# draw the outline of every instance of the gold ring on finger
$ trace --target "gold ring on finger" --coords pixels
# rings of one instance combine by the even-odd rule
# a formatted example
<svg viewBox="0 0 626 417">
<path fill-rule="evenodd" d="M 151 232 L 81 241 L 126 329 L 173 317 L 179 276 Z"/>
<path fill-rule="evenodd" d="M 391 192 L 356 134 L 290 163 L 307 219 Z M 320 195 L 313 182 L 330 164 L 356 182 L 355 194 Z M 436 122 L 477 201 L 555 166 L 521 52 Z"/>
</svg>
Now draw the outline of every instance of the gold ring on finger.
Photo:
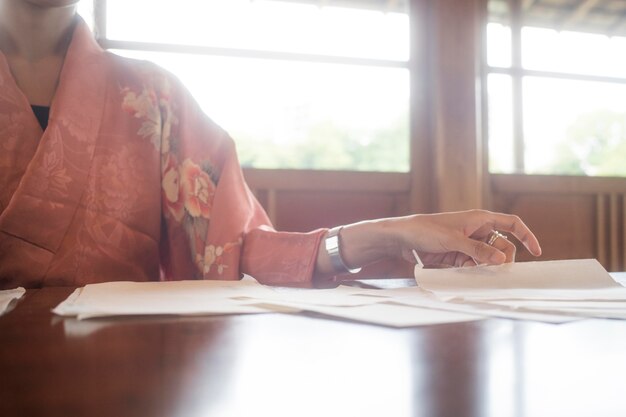
<svg viewBox="0 0 626 417">
<path fill-rule="evenodd" d="M 494 231 L 491 231 L 488 237 L 487 244 L 491 246 L 493 246 L 493 245 L 498 238 L 508 239 L 507 238 L 507 236 L 503 234 L 496 230 L 492 230 Z"/>
</svg>

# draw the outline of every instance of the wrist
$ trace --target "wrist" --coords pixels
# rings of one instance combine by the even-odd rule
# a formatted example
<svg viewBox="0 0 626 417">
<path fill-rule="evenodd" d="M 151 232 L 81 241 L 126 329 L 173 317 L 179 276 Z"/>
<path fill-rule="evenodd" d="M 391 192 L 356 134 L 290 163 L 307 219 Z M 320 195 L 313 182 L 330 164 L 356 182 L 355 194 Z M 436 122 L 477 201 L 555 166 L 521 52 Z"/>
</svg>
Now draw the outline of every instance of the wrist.
<svg viewBox="0 0 626 417">
<path fill-rule="evenodd" d="M 393 236 L 388 228 L 385 220 L 375 220 L 371 221 L 365 221 L 344 226 L 341 231 L 342 255 L 343 260 L 348 266 L 352 266 L 356 265 L 361 266 L 387 258 L 396 253 L 393 249 Z"/>
</svg>

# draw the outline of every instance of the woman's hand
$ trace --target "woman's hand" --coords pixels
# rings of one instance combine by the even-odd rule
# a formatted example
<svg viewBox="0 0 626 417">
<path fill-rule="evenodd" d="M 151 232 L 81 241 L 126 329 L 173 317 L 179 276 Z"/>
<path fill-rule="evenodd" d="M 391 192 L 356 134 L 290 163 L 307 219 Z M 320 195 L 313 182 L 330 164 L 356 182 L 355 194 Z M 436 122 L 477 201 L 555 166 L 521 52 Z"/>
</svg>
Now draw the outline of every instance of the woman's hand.
<svg viewBox="0 0 626 417">
<path fill-rule="evenodd" d="M 538 256 L 542 253 L 538 240 L 518 216 L 479 210 L 467 211 L 432 214 L 423 214 L 367 221 L 344 226 L 341 232 L 341 254 L 345 263 L 353 269 L 384 258 L 394 257 L 416 262 L 411 250 L 416 250 L 426 267 L 454 267 L 481 264 L 499 264 L 515 261 L 515 245 L 504 236 L 496 236 L 488 243 L 493 231 L 509 233 L 520 241 L 532 255 Z M 322 244 L 318 258 L 318 272 L 324 274 L 332 272 Z"/>
<path fill-rule="evenodd" d="M 422 215 L 418 215 L 388 220 L 391 234 L 396 237 L 398 248 L 405 260 L 414 260 L 410 247 L 414 246 L 426 267 L 449 266 L 466 266 L 480 264 L 499 264 L 515 261 L 516 247 L 506 236 L 497 232 L 508 232 L 518 239 L 530 253 L 536 256 L 542 255 L 538 240 L 518 216 L 479 210 L 470 211 Z"/>
</svg>

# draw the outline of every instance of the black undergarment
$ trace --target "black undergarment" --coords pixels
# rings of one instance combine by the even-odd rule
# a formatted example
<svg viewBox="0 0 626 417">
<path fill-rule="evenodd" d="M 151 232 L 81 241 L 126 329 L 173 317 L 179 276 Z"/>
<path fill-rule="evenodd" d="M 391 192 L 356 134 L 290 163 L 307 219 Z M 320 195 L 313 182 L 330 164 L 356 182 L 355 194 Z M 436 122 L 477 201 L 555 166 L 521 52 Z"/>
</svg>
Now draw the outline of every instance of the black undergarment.
<svg viewBox="0 0 626 417">
<path fill-rule="evenodd" d="M 31 105 L 31 107 L 43 131 L 44 130 L 45 131 L 47 127 L 48 123 L 50 108 L 51 107 L 45 106 Z"/>
</svg>

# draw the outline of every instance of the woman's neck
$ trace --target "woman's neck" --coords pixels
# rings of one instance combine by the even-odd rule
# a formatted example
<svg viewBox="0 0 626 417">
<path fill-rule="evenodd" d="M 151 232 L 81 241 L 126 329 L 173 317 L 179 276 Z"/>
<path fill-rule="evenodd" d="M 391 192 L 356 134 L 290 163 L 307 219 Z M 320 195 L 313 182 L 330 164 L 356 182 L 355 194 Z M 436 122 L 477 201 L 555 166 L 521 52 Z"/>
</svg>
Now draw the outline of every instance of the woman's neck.
<svg viewBox="0 0 626 417">
<path fill-rule="evenodd" d="M 64 57 L 68 47 L 75 21 L 76 11 L 75 5 L 52 7 L 38 6 L 23 0 L 0 0 L 0 49 L 6 56 L 32 63 L 52 57 Z"/>
<path fill-rule="evenodd" d="M 0 49 L 5 55 L 8 65 L 17 85 L 21 90 L 30 104 L 46 106 L 50 106 L 55 95 L 64 61 L 70 43 L 71 37 L 76 20 L 76 10 L 74 5 L 64 6 L 41 6 L 34 0 L 0 0 Z"/>
</svg>

